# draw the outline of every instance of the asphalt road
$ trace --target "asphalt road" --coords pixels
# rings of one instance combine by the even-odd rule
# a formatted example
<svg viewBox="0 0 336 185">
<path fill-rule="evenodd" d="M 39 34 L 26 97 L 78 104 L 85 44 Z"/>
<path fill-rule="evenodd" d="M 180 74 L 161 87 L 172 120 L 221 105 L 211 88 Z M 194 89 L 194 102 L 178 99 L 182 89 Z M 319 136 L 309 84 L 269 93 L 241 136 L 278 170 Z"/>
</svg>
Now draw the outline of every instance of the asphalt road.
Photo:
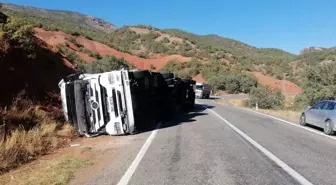
<svg viewBox="0 0 336 185">
<path fill-rule="evenodd" d="M 193 112 L 182 116 L 169 123 L 163 123 L 152 138 L 150 132 L 139 134 L 134 146 L 128 146 L 126 151 L 117 158 L 101 173 L 88 184 L 114 184 L 121 183 L 134 185 L 157 184 L 249 184 L 258 185 L 297 184 L 314 184 L 331 185 L 336 184 L 336 140 L 309 131 L 274 119 L 236 108 L 217 104 L 210 100 L 198 100 L 199 104 Z M 245 138 L 222 120 L 224 119 L 245 134 Z M 147 139 L 151 141 L 145 150 L 140 149 Z M 142 158 L 138 158 L 136 166 L 132 162 L 140 151 Z M 255 146 L 259 145 L 272 154 L 267 154 Z M 251 143 L 246 137 L 247 136 L 256 143 Z M 278 163 L 270 155 L 282 162 Z M 125 173 L 122 183 L 119 181 Z M 287 167 L 280 166 L 283 162 Z M 298 181 L 302 177 L 305 181 Z"/>
</svg>

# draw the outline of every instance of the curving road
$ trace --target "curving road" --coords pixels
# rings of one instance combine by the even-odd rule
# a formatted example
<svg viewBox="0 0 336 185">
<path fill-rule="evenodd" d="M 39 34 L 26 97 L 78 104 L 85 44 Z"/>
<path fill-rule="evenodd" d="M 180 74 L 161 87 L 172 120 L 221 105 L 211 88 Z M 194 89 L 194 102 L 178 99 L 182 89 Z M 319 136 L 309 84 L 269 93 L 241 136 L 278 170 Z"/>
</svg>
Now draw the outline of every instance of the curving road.
<svg viewBox="0 0 336 185">
<path fill-rule="evenodd" d="M 193 112 L 179 117 L 174 121 L 162 124 L 156 131 L 143 133 L 136 136 L 138 138 L 131 147 L 123 148 L 123 153 L 111 160 L 111 164 L 88 184 L 130 184 L 134 185 L 157 184 L 201 184 L 244 184 L 263 185 L 312 184 L 331 185 L 336 184 L 336 137 L 326 137 L 306 129 L 278 120 L 248 111 L 228 106 L 216 104 L 211 100 L 198 100 L 198 104 Z"/>
</svg>

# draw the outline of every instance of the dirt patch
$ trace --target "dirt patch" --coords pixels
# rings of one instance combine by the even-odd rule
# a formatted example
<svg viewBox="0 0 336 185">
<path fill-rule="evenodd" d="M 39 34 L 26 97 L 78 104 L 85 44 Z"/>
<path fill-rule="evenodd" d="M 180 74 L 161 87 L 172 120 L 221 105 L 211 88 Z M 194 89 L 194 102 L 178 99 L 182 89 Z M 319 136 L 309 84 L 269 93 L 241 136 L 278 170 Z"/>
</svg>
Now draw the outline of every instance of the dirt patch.
<svg viewBox="0 0 336 185">
<path fill-rule="evenodd" d="M 283 81 L 269 76 L 267 76 L 265 75 L 260 72 L 253 72 L 252 74 L 256 77 L 259 83 L 263 85 L 268 86 L 271 88 L 282 90 L 284 89 L 282 87 Z M 292 82 L 286 80 L 284 81 L 285 85 L 285 92 L 282 93 L 291 94 L 298 94 L 302 93 L 302 88 Z"/>
<path fill-rule="evenodd" d="M 69 35 L 63 32 L 57 31 L 47 31 L 40 28 L 34 28 L 34 30 L 36 33 L 36 37 L 37 37 L 44 41 L 50 45 L 54 47 L 55 47 L 59 44 L 62 44 L 66 42 L 66 38 L 70 36 Z"/>
<path fill-rule="evenodd" d="M 77 39 L 85 48 L 98 52 L 101 56 L 108 55 L 112 55 L 118 58 L 123 58 L 130 63 L 136 67 L 142 69 L 149 69 L 152 64 L 155 68 L 157 70 L 161 69 L 164 65 L 168 63 L 169 61 L 174 60 L 182 62 L 186 62 L 191 60 L 191 58 L 190 57 L 186 57 L 179 55 L 170 55 L 164 56 L 160 58 L 156 58 L 146 59 L 131 55 L 131 54 L 121 52 L 107 46 L 98 42 L 89 40 L 83 37 L 78 37 Z"/>
<path fill-rule="evenodd" d="M 103 44 L 95 41 L 93 41 L 81 36 L 75 38 L 77 42 L 81 44 L 85 48 L 97 52 L 102 56 L 107 55 L 112 55 L 118 58 L 123 58 L 131 64 L 138 68 L 143 69 L 151 69 L 151 66 L 154 66 L 156 70 L 160 69 L 166 64 L 172 60 L 183 62 L 191 61 L 191 57 L 186 57 L 179 55 L 164 55 L 160 58 L 157 54 L 155 58 L 148 59 L 140 58 L 140 57 L 118 51 Z M 65 33 L 57 31 L 46 31 L 39 28 L 35 28 L 36 33 L 37 37 L 41 39 L 50 45 L 54 47 L 58 44 L 62 44 L 68 41 L 65 39 L 72 36 Z M 85 54 L 77 53 L 79 55 L 86 61 L 90 62 L 94 61 L 94 59 Z M 69 48 L 78 51 L 77 47 L 70 43 L 69 44 Z M 144 31 L 141 27 L 138 31 Z"/>
</svg>

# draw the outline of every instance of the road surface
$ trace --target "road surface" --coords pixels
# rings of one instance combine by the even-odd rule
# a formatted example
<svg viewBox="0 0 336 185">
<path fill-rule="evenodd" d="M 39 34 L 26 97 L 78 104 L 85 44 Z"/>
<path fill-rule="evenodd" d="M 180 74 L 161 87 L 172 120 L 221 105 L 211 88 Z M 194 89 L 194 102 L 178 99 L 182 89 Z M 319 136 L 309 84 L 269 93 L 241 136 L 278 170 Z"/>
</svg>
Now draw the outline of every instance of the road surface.
<svg viewBox="0 0 336 185">
<path fill-rule="evenodd" d="M 268 185 L 312 184 L 331 185 L 336 184 L 336 142 L 335 137 L 327 137 L 293 125 L 265 116 L 244 110 L 214 103 L 212 100 L 198 100 L 198 104 L 193 112 L 182 116 L 172 122 L 164 123 L 155 131 L 139 134 L 139 139 L 135 142 L 133 147 L 129 147 L 118 156 L 114 156 L 114 160 L 98 175 L 87 184 L 128 184 L 132 185 L 161 184 L 173 185 L 178 184 L 219 184 L 239 184 Z"/>
</svg>

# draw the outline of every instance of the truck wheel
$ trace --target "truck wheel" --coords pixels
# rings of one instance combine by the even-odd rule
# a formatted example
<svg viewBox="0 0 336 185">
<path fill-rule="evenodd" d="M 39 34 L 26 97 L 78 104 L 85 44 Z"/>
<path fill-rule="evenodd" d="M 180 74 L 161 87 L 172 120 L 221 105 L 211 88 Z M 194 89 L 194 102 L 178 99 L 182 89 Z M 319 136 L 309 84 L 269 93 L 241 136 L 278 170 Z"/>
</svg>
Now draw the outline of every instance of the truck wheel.
<svg viewBox="0 0 336 185">
<path fill-rule="evenodd" d="M 174 74 L 169 72 L 161 72 L 162 75 L 164 79 L 169 79 L 174 78 Z"/>
<path fill-rule="evenodd" d="M 134 78 L 139 79 L 141 79 L 145 77 L 150 75 L 150 72 L 147 70 L 141 70 L 137 71 L 130 72 L 133 73 Z"/>
</svg>

